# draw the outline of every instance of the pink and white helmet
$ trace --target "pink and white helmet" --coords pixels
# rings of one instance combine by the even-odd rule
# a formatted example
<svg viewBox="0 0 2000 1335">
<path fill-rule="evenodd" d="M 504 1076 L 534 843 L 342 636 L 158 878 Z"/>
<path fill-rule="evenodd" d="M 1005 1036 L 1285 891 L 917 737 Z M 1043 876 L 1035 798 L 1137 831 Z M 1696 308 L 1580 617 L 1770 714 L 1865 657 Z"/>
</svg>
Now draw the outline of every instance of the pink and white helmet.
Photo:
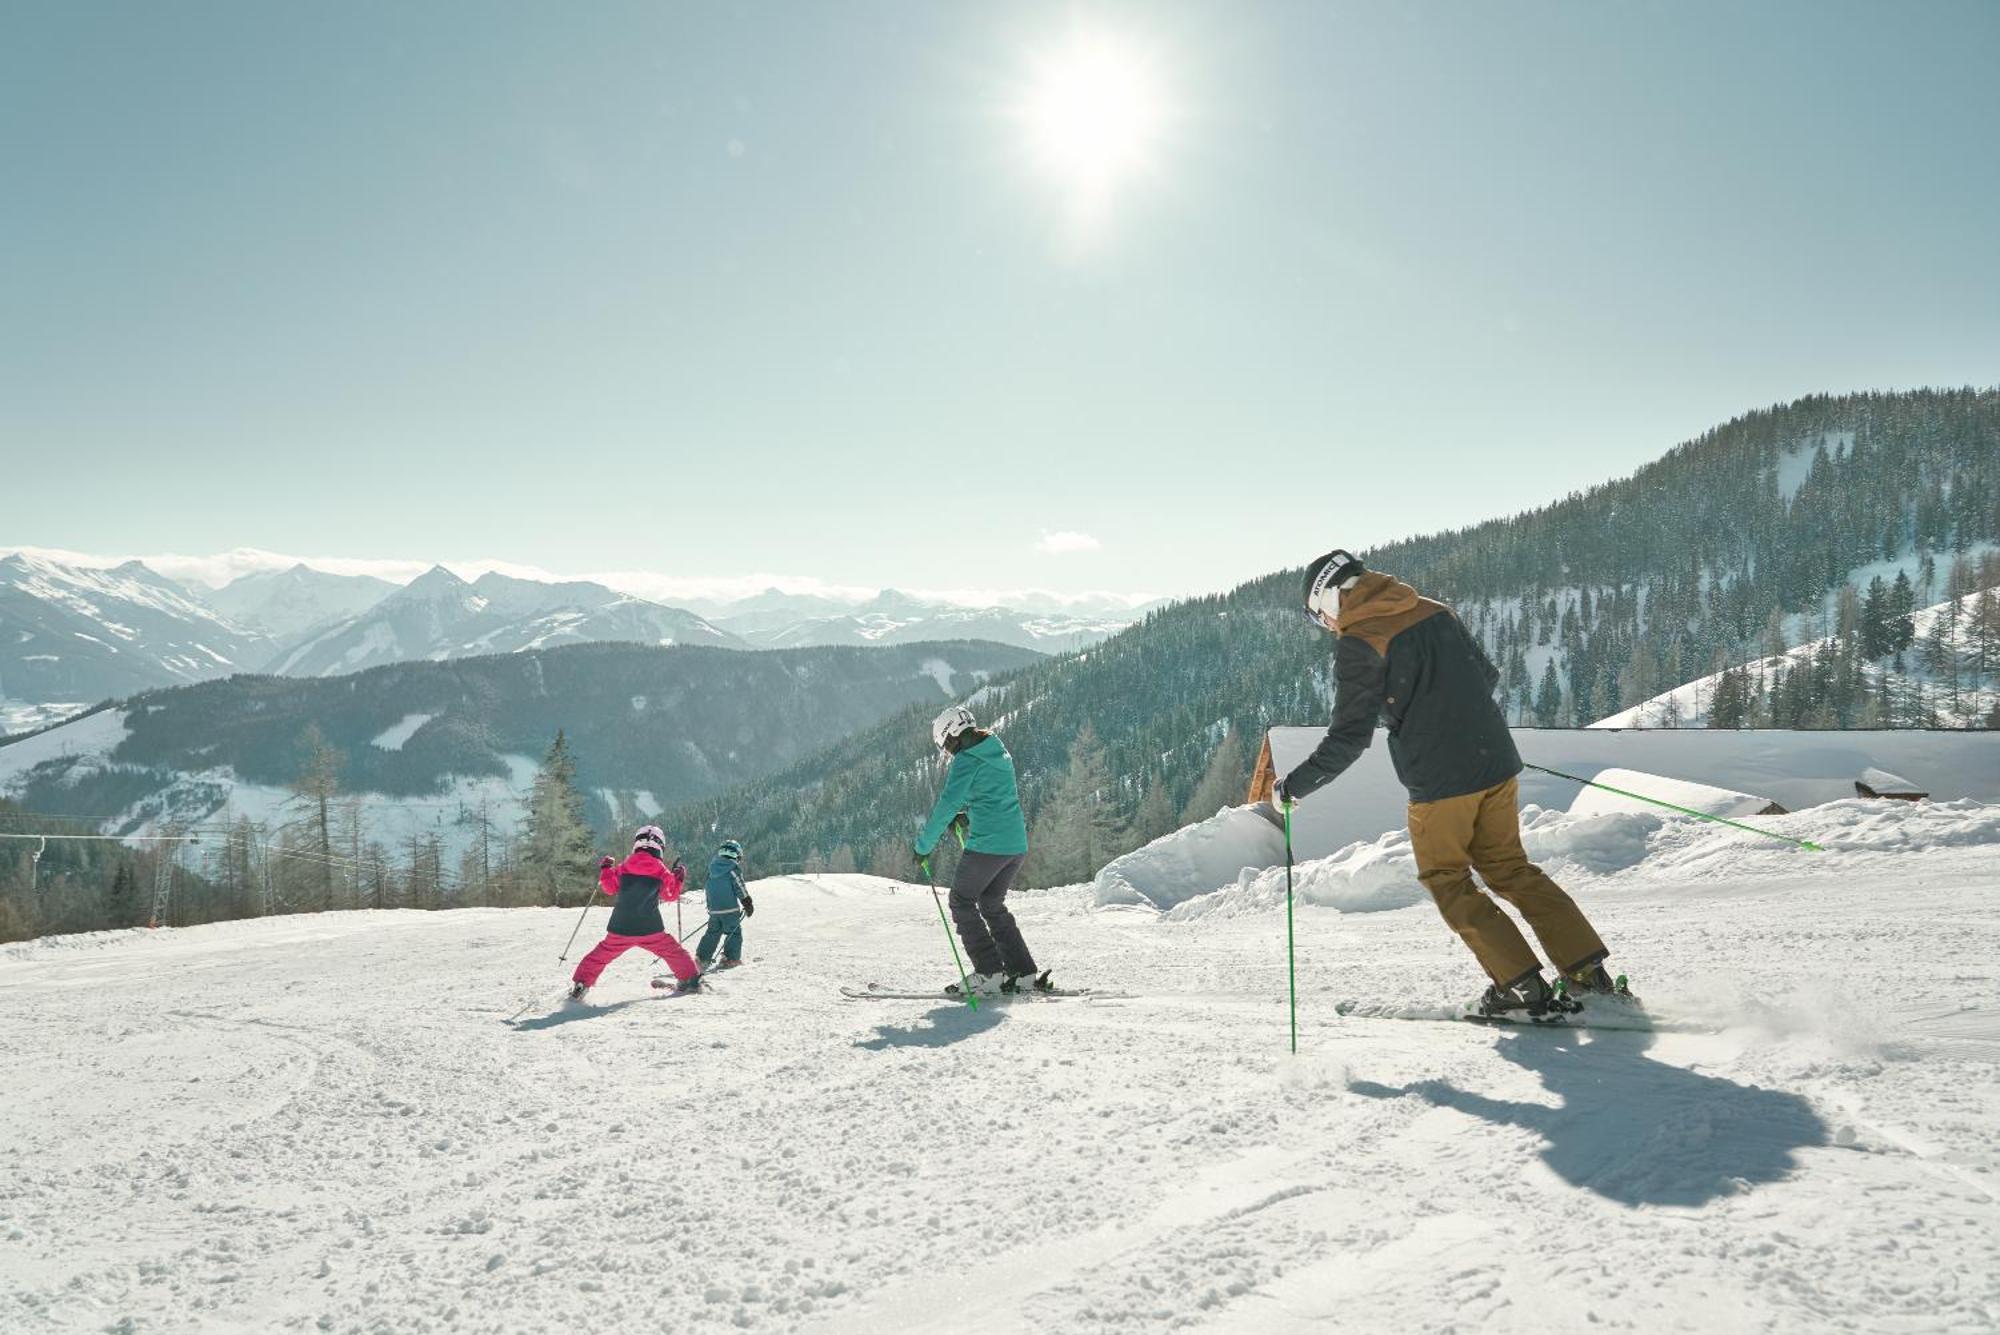
<svg viewBox="0 0 2000 1335">
<path fill-rule="evenodd" d="M 633 850 L 648 852 L 658 857 L 663 855 L 666 844 L 664 832 L 657 825 L 648 825 L 639 829 L 633 839 Z"/>
</svg>

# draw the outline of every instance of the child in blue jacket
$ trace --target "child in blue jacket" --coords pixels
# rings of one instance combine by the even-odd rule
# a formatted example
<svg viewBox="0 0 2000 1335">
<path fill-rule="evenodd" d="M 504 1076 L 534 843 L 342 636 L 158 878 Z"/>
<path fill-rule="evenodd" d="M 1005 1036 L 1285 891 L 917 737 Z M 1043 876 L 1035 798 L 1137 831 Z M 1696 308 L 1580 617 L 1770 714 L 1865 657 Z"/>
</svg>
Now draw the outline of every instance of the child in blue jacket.
<svg viewBox="0 0 2000 1335">
<path fill-rule="evenodd" d="M 743 919 L 754 913 L 754 904 L 747 889 L 741 866 L 743 851 L 739 841 L 731 839 L 723 842 L 710 862 L 706 881 L 707 927 L 697 947 L 696 956 L 700 969 L 707 971 L 713 963 L 718 945 L 724 953 L 719 968 L 733 968 L 742 965 Z"/>
</svg>

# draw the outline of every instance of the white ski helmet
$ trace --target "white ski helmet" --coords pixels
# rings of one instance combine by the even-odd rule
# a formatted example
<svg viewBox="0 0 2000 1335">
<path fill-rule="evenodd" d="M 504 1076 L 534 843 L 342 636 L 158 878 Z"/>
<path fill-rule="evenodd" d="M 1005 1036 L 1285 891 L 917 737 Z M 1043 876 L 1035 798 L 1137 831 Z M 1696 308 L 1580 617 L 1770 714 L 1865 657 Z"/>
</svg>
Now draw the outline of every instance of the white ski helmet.
<svg viewBox="0 0 2000 1335">
<path fill-rule="evenodd" d="M 949 740 L 976 726 L 976 722 L 970 710 L 961 705 L 952 705 L 939 714 L 933 721 L 931 730 L 934 743 L 940 750 L 944 749 Z"/>
<path fill-rule="evenodd" d="M 664 833 L 657 825 L 648 825 L 641 828 L 634 837 L 633 844 L 634 851 L 644 851 L 660 857 L 664 852 L 666 842 Z"/>
</svg>

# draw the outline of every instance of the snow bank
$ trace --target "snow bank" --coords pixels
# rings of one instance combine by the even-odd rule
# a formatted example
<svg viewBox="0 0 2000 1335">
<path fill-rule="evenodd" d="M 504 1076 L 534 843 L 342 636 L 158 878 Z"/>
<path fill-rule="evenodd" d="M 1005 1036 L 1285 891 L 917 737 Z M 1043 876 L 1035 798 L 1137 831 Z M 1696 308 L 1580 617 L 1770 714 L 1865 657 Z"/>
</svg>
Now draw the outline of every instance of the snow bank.
<svg viewBox="0 0 2000 1335">
<path fill-rule="evenodd" d="M 1328 856 L 1298 862 L 1294 868 L 1294 893 L 1300 902 L 1350 912 L 1370 912 L 1404 907 L 1423 901 L 1427 896 L 1419 880 L 1408 830 L 1397 828 L 1368 841 L 1358 841 Z M 1595 874 L 1613 873 L 1637 865 L 1648 856 L 1650 838 L 1667 823 L 1656 815 L 1622 812 L 1579 815 L 1527 807 L 1523 813 L 1523 843 L 1531 859 L 1558 873 L 1572 868 Z M 1227 881 L 1215 882 L 1212 865 L 1204 887 L 1196 858 L 1180 859 L 1188 878 L 1174 884 L 1165 876 L 1176 867 L 1172 835 L 1139 852 L 1153 852 L 1140 869 L 1149 888 L 1142 901 L 1167 909 L 1170 920 L 1190 920 L 1218 913 L 1225 915 L 1260 911 L 1282 904 L 1285 890 L 1284 866 L 1238 868 Z M 1231 815 L 1242 814 L 1269 826 L 1244 807 L 1180 833 L 1213 827 Z M 1098 902 L 1135 902 L 1106 898 L 1105 877 L 1099 876 Z M 1204 832 L 1209 842 L 1225 843 L 1212 828 Z M 1119 869 L 1116 879 L 1126 883 L 1127 870 Z"/>
<path fill-rule="evenodd" d="M 1709 815 L 1730 818 L 1755 815 L 1768 810 L 1774 805 L 1771 799 L 1720 787 L 1621 768 L 1609 768 L 1594 776 L 1596 782 Z M 1643 812 L 1658 810 L 1651 803 L 1603 788 L 1583 787 L 1568 809 L 1572 814 L 1591 815 L 1612 812 Z"/>
<path fill-rule="evenodd" d="M 1753 871 L 1772 876 L 1879 874 L 1879 859 L 1949 848 L 1993 848 L 1996 882 L 2000 882 L 2000 806 L 1965 800 L 1940 804 L 1849 799 L 1788 815 L 1750 819 L 1755 828 L 1822 846 L 1818 853 L 1696 819 L 1654 811 L 1563 812 L 1527 805 L 1522 812 L 1523 845 L 1530 858 L 1560 880 L 1570 876 L 1604 877 L 1635 870 L 1689 884 Z M 1285 889 L 1281 841 L 1272 866 L 1251 863 L 1265 845 L 1256 826 L 1271 827 L 1249 808 L 1237 808 L 1160 840 L 1107 866 L 1092 888 L 1096 904 L 1147 904 L 1177 921 L 1269 911 L 1283 904 Z M 1407 831 L 1398 829 L 1294 865 L 1297 901 L 1351 913 L 1403 908 L 1425 900 Z"/>
<path fill-rule="evenodd" d="M 1284 860 L 1283 833 L 1251 806 L 1234 807 L 1156 840 L 1105 865 L 1093 882 L 1095 902 L 1100 905 L 1138 904 L 1166 910 L 1191 897 L 1234 882 L 1244 871 L 1265 868 Z"/>
</svg>

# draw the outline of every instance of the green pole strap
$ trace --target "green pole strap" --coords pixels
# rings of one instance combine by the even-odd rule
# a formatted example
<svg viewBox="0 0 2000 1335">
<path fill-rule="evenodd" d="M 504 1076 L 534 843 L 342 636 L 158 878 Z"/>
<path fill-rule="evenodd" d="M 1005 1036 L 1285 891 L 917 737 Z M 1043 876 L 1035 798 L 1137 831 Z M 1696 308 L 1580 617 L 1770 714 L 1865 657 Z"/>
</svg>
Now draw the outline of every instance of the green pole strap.
<svg viewBox="0 0 2000 1335">
<path fill-rule="evenodd" d="M 1293 858 L 1290 803 L 1283 807 L 1287 878 L 1287 938 L 1291 1039 L 1291 1053 L 1296 1056 L 1298 1048 L 1295 941 L 1293 906 Z"/>
<path fill-rule="evenodd" d="M 934 876 L 930 880 L 930 888 L 957 967 L 961 977 L 961 988 L 968 1005 L 973 1009 L 977 1010 L 977 998 L 971 993 L 956 939 L 952 931 L 941 900 L 938 896 Z M 931 875 L 926 861 L 926 874 Z"/>
<path fill-rule="evenodd" d="M 1825 851 L 1823 847 L 1812 842 L 1753 827 L 1740 822 L 1701 812 L 1641 794 L 1524 761 L 1524 767 L 1549 775 L 1613 793 L 1700 819 L 1783 842 L 1811 851 Z"/>
</svg>

